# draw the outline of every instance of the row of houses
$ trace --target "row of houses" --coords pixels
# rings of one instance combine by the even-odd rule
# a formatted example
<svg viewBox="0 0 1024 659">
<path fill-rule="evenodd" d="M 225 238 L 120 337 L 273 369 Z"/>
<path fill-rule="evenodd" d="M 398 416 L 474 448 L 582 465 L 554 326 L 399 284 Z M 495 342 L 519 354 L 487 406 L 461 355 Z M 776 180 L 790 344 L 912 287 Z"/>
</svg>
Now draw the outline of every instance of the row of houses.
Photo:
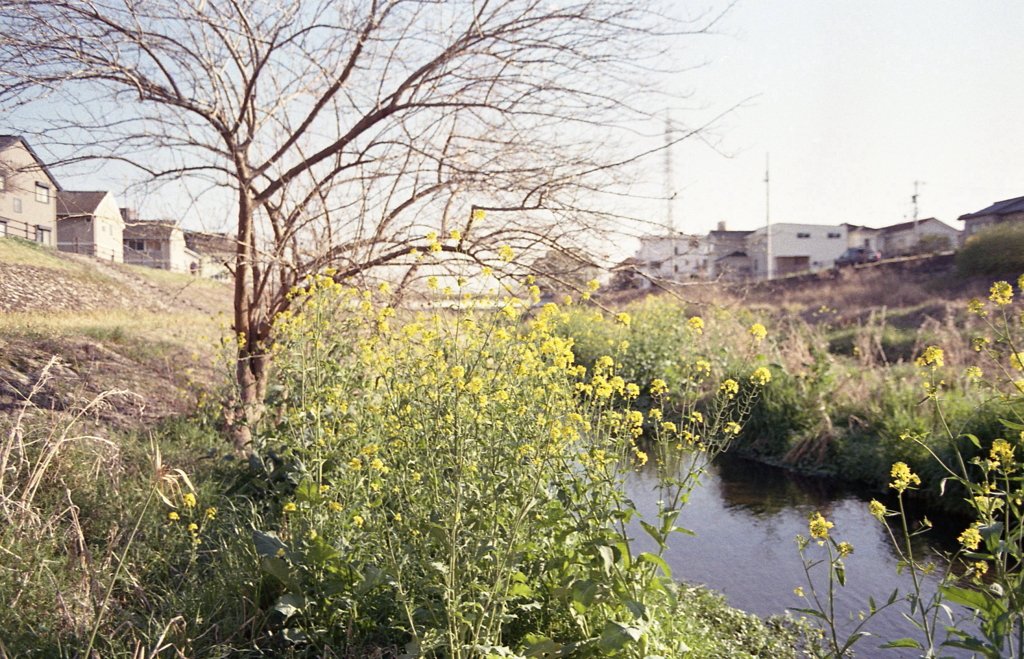
<svg viewBox="0 0 1024 659">
<path fill-rule="evenodd" d="M 61 251 L 89 255 L 104 260 L 222 279 L 228 276 L 227 264 L 233 260 L 236 243 L 232 235 L 184 231 L 176 222 L 168 220 L 141 220 L 133 209 L 121 207 L 110 191 L 74 191 L 64 189 L 25 139 L 15 135 L 0 135 L 0 237 L 16 236 L 54 247 Z"/>
<path fill-rule="evenodd" d="M 870 252 L 880 252 L 883 258 L 888 258 L 949 250 L 960 245 L 963 232 L 934 218 L 877 228 L 850 224 L 826 225 L 779 223 L 749 231 L 727 230 L 724 222 L 705 236 L 674 234 L 641 237 L 641 247 L 629 264 L 632 270 L 640 274 L 639 283 L 641 287 L 651 286 L 651 280 L 683 281 L 712 279 L 735 281 L 767 278 L 769 274 L 768 259 L 772 259 L 771 276 L 781 276 L 801 272 L 812 272 L 834 267 L 836 260 L 849 248 L 863 248 Z M 1024 204 L 1020 206 L 1024 218 Z"/>
</svg>

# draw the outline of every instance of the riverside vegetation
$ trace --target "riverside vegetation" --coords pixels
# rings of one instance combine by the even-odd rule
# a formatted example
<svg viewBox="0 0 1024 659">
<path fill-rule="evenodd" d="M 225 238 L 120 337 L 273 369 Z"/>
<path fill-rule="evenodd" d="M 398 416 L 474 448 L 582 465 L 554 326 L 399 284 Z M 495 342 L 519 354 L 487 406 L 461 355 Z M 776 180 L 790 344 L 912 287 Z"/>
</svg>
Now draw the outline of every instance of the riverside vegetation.
<svg viewBox="0 0 1024 659">
<path fill-rule="evenodd" d="M 247 462 L 202 460 L 219 442 L 215 404 L 203 405 L 192 419 L 165 422 L 147 441 L 125 436 L 115 443 L 81 430 L 102 397 L 69 419 L 20 414 L 9 421 L 2 447 L 2 550 L 0 558 L 2 652 L 7 656 L 352 656 L 503 657 L 612 656 L 797 657 L 800 633 L 793 622 L 759 619 L 728 608 L 716 595 L 674 581 L 661 553 L 678 529 L 675 522 L 705 463 L 733 440 L 771 374 L 755 355 L 761 332 L 746 336 L 746 349 L 732 356 L 742 367 L 724 374 L 695 315 L 677 347 L 690 369 L 673 375 L 672 388 L 656 377 L 642 387 L 620 375 L 626 340 L 588 366 L 581 366 L 563 329 L 572 314 L 554 304 L 527 319 L 515 299 L 496 300 L 497 307 L 399 317 L 386 291 L 356 292 L 319 275 L 295 292 L 302 312 L 278 317 L 277 372 L 251 458 Z M 621 488 L 626 472 L 649 461 L 663 468 L 661 506 L 656 516 L 641 521 Z M 656 541 L 658 551 L 636 551 L 631 537 L 638 529 Z M 628 328 L 632 319 L 625 313 L 591 323 Z M 538 293 L 524 284 L 524 299 Z"/>
<path fill-rule="evenodd" d="M 101 439 L 88 423 L 103 396 L 71 416 L 24 412 L 8 420 L 0 453 L 0 598 L 0 653 L 6 656 L 128 656 L 759 657 L 847 657 L 862 634 L 832 609 L 832 594 L 847 581 L 842 559 L 855 549 L 820 515 L 798 545 L 808 565 L 807 622 L 758 619 L 728 608 L 714 594 L 674 581 L 661 553 L 679 529 L 674 522 L 708 460 L 728 448 L 896 488 L 896 505 L 871 504 L 914 577 L 938 569 L 914 555 L 910 529 L 899 525 L 905 496 L 922 496 L 970 515 L 939 593 L 882 594 L 865 605 L 865 619 L 882 607 L 906 606 L 922 634 L 890 643 L 939 657 L 946 641 L 988 657 L 1019 656 L 1022 643 L 1020 484 L 1020 318 L 1008 283 L 993 287 L 989 300 L 918 332 L 908 348 L 885 339 L 895 330 L 876 316 L 852 329 L 780 314 L 652 299 L 610 316 L 576 304 L 546 305 L 527 318 L 522 311 L 539 292 L 525 281 L 519 301 L 500 297 L 480 307 L 431 281 L 435 297 L 462 310 L 413 315 L 390 308 L 387 287 L 371 292 L 342 288 L 327 275 L 309 279 L 295 294 L 301 313 L 279 317 L 275 378 L 250 460 L 205 460 L 224 445 L 217 429 L 218 406 L 207 398 L 191 418 L 169 420 L 146 434 Z M 661 470 L 661 503 L 654 519 L 640 519 L 621 489 L 625 473 L 651 460 Z M 981 622 L 976 631 L 947 616 L 948 602 L 966 606 Z M 631 537 L 647 533 L 660 550 L 638 553 Z"/>
</svg>

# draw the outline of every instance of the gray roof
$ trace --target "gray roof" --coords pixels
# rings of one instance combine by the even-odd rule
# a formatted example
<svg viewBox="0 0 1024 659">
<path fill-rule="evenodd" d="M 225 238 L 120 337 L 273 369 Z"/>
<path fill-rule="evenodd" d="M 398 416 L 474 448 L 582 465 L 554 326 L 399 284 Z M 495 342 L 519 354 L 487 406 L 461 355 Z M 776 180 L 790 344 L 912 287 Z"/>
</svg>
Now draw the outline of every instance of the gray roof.
<svg viewBox="0 0 1024 659">
<path fill-rule="evenodd" d="M 963 220 L 984 216 L 995 215 L 1003 215 L 1024 212 L 1024 197 L 1019 197 L 996 202 L 986 208 L 976 212 L 960 216 L 958 219 Z"/>
<path fill-rule="evenodd" d="M 99 205 L 110 192 L 104 191 L 60 191 L 57 197 L 57 215 L 66 217 L 94 215 Z"/>
<path fill-rule="evenodd" d="M 40 168 L 58 191 L 62 191 L 63 189 L 57 180 L 49 171 L 44 162 L 24 138 L 18 135 L 0 135 L 0 151 L 7 149 L 9 147 L 21 142 L 37 162 Z"/>
<path fill-rule="evenodd" d="M 132 238 L 168 238 L 176 231 L 181 232 L 175 221 L 167 220 L 151 220 L 149 221 L 127 222 L 123 231 L 123 236 L 125 239 Z"/>
</svg>

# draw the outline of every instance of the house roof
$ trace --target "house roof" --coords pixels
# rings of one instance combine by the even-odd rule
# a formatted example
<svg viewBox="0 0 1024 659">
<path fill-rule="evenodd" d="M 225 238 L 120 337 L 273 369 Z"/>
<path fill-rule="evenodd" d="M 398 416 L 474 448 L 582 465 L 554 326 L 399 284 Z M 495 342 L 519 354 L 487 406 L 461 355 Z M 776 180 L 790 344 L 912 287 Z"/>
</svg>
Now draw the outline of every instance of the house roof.
<svg viewBox="0 0 1024 659">
<path fill-rule="evenodd" d="M 175 232 L 181 231 L 176 222 L 169 220 L 151 220 L 145 221 L 130 222 L 126 223 L 123 233 L 123 238 L 168 238 Z"/>
<path fill-rule="evenodd" d="M 18 135 L 0 135 L 0 152 L 20 142 L 38 163 L 40 168 L 54 186 L 57 191 L 62 191 L 63 189 L 57 180 L 49 171 L 43 160 L 41 159 L 31 146 L 24 138 Z"/>
<path fill-rule="evenodd" d="M 748 258 L 748 254 L 743 251 L 736 251 L 716 259 L 716 263 L 731 258 Z"/>
<path fill-rule="evenodd" d="M 909 230 L 913 228 L 914 222 L 910 221 L 884 227 L 879 230 L 884 233 L 892 233 Z M 919 225 L 926 223 L 937 223 L 953 231 L 958 231 L 958 230 L 933 217 L 920 220 L 916 223 Z"/>
<path fill-rule="evenodd" d="M 217 253 L 228 254 L 234 254 L 237 250 L 238 241 L 234 235 L 225 233 L 209 233 L 190 231 L 185 231 L 184 236 L 187 247 L 201 254 L 213 254 Z"/>
<path fill-rule="evenodd" d="M 728 238 L 733 237 L 737 238 L 746 236 L 754 232 L 751 230 L 747 231 L 737 230 L 711 230 L 708 235 L 715 238 Z"/>
<path fill-rule="evenodd" d="M 988 207 L 976 212 L 963 215 L 957 219 L 964 220 L 982 216 L 995 215 L 1004 215 L 1014 213 L 1024 212 L 1024 197 L 1019 197 L 996 202 Z"/>
<path fill-rule="evenodd" d="M 111 193 L 104 191 L 61 191 L 57 196 L 57 215 L 66 217 L 94 215 L 98 207 L 105 197 Z"/>
</svg>

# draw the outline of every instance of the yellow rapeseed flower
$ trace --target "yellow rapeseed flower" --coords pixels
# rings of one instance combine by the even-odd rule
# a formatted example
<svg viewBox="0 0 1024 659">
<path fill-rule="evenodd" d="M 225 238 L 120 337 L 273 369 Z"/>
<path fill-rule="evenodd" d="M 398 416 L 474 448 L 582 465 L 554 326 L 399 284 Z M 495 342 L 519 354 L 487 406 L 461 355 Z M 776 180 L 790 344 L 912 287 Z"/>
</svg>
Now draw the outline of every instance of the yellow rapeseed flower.
<svg viewBox="0 0 1024 659">
<path fill-rule="evenodd" d="M 837 549 L 841 557 L 845 557 L 853 553 L 854 549 L 850 543 L 846 542 L 842 542 L 837 545 Z"/>
<path fill-rule="evenodd" d="M 358 458 L 353 458 L 347 462 L 347 466 L 353 470 L 357 470 L 361 469 L 362 465 L 362 461 Z"/>
<path fill-rule="evenodd" d="M 963 532 L 958 538 L 958 540 L 967 550 L 976 550 L 982 540 L 982 536 L 976 527 L 970 527 Z"/>
<path fill-rule="evenodd" d="M 731 400 L 739 390 L 739 385 L 734 379 L 727 379 L 720 385 L 720 392 L 728 396 Z"/>
<path fill-rule="evenodd" d="M 635 451 L 636 460 L 639 466 L 645 465 L 648 461 L 648 457 L 646 453 L 642 451 Z"/>
<path fill-rule="evenodd" d="M 183 495 L 183 502 L 184 506 L 188 508 L 192 508 L 196 506 L 196 498 L 194 494 L 189 492 Z"/>
<path fill-rule="evenodd" d="M 929 346 L 916 361 L 917 366 L 924 366 L 931 365 L 933 370 L 944 365 L 944 353 L 942 349 L 936 346 Z"/>
<path fill-rule="evenodd" d="M 883 516 L 887 511 L 885 506 L 880 502 L 876 500 L 872 500 L 869 505 L 869 513 L 877 518 Z"/>
<path fill-rule="evenodd" d="M 365 521 L 363 517 L 357 514 L 353 516 L 352 520 L 354 525 L 359 529 L 363 528 L 364 523 Z"/>
<path fill-rule="evenodd" d="M 664 380 L 656 379 L 651 382 L 650 390 L 651 396 L 657 396 L 665 393 L 668 389 L 667 385 Z"/>
<path fill-rule="evenodd" d="M 993 443 L 990 452 L 991 460 L 1000 464 L 1004 470 L 1008 471 L 1013 468 L 1015 448 L 1003 439 L 996 439 Z"/>
<path fill-rule="evenodd" d="M 627 313 L 623 312 L 616 315 L 616 321 L 627 327 L 627 328 L 631 326 L 631 316 Z"/>
<path fill-rule="evenodd" d="M 292 502 L 287 502 L 283 507 L 283 511 L 287 513 L 288 512 L 295 512 L 297 509 L 296 505 Z"/>
<path fill-rule="evenodd" d="M 821 539 L 825 539 L 829 537 L 829 529 L 833 528 L 834 524 L 826 520 L 818 511 L 808 516 L 810 535 L 814 538 Z"/>
<path fill-rule="evenodd" d="M 328 508 L 333 512 L 341 512 L 343 508 L 341 504 L 335 501 L 328 502 Z"/>
<path fill-rule="evenodd" d="M 587 282 L 587 289 L 590 291 L 596 291 L 600 286 L 598 281 L 595 279 Z"/>
<path fill-rule="evenodd" d="M 1000 281 L 993 284 L 990 290 L 990 294 L 989 299 L 996 304 L 1000 306 L 1005 306 L 1011 303 L 1013 295 L 1013 290 L 1010 284 L 1004 281 Z"/>
<path fill-rule="evenodd" d="M 974 313 L 980 315 L 985 315 L 984 306 L 984 302 L 978 299 L 973 299 L 968 302 L 967 306 L 970 313 Z"/>
<path fill-rule="evenodd" d="M 763 324 L 758 323 L 754 323 L 749 330 L 749 334 L 751 334 L 758 343 L 767 336 L 767 331 Z"/>
<path fill-rule="evenodd" d="M 725 426 L 724 431 L 728 434 L 738 434 L 742 431 L 742 426 L 736 422 L 728 422 Z"/>
<path fill-rule="evenodd" d="M 891 472 L 891 476 L 895 479 L 889 486 L 901 493 L 909 487 L 913 485 L 920 485 L 921 482 L 919 477 L 911 472 L 908 466 L 903 462 L 898 462 L 893 465 Z"/>
<path fill-rule="evenodd" d="M 174 511 L 170 511 L 167 515 L 168 520 L 171 521 L 176 521 L 180 519 L 180 517 L 178 513 Z"/>
<path fill-rule="evenodd" d="M 462 237 L 461 233 L 458 229 L 454 229 L 450 232 L 450 236 L 452 240 L 456 241 L 460 241 Z"/>
<path fill-rule="evenodd" d="M 699 316 L 695 316 L 690 318 L 687 322 L 687 329 L 697 334 L 702 334 L 705 324 L 703 320 Z"/>
<path fill-rule="evenodd" d="M 217 508 L 211 507 L 206 509 L 205 514 L 206 518 L 210 520 L 214 519 L 217 513 Z"/>
<path fill-rule="evenodd" d="M 750 381 L 758 385 L 765 385 L 770 382 L 772 377 L 769 369 L 765 367 L 759 367 L 754 371 L 750 377 Z"/>
<path fill-rule="evenodd" d="M 502 245 L 498 251 L 498 255 L 501 260 L 506 262 L 510 262 L 515 258 L 515 254 L 512 248 L 508 245 Z"/>
</svg>

